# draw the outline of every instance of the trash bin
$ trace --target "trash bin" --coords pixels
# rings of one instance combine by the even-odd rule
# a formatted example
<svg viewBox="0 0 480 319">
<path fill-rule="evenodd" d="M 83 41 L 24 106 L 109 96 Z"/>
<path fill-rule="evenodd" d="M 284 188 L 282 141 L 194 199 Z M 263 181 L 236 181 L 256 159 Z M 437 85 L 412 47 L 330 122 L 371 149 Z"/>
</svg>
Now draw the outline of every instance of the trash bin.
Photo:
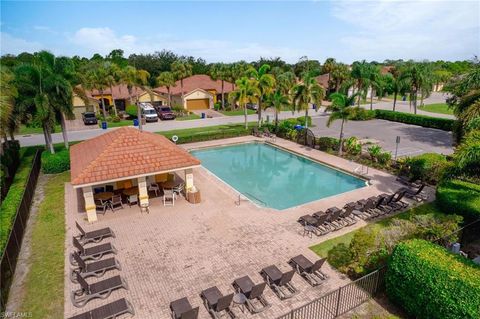
<svg viewBox="0 0 480 319">
<path fill-rule="evenodd" d="M 302 131 L 300 130 L 304 129 L 304 126 L 300 125 L 299 126 L 298 124 L 294 126 L 294 129 L 298 131 Z"/>
<path fill-rule="evenodd" d="M 133 119 L 133 125 L 135 126 L 139 126 L 139 122 L 138 119 Z"/>
<path fill-rule="evenodd" d="M 102 129 L 107 129 L 107 122 L 106 121 L 102 121 L 101 125 L 102 127 Z"/>
<path fill-rule="evenodd" d="M 402 99 L 402 101 L 406 101 L 406 96 L 403 96 Z"/>
<path fill-rule="evenodd" d="M 204 119 L 206 118 L 206 114 L 202 112 L 201 114 L 201 118 Z"/>
</svg>

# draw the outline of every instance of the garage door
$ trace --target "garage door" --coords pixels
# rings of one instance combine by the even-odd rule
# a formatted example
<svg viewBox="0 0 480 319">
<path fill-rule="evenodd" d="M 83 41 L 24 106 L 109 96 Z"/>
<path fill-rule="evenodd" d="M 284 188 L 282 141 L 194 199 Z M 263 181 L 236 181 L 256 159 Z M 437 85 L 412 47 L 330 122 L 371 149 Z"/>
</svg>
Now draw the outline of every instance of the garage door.
<svg viewBox="0 0 480 319">
<path fill-rule="evenodd" d="M 187 109 L 190 110 L 195 110 L 208 109 L 209 107 L 209 99 L 189 99 L 191 100 L 187 100 Z"/>
</svg>

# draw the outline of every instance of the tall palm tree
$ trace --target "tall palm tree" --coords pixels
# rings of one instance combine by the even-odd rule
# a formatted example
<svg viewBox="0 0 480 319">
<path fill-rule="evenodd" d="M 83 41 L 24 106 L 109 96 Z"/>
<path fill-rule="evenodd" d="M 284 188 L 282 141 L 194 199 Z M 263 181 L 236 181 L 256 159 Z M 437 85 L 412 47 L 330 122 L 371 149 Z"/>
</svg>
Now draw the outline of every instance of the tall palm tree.
<svg viewBox="0 0 480 319">
<path fill-rule="evenodd" d="M 374 91 L 378 96 L 378 93 L 382 91 L 383 87 L 383 80 L 380 73 L 380 69 L 377 66 L 373 65 L 369 65 L 368 72 L 368 78 L 367 78 L 370 88 L 370 110 L 374 109 L 373 108 L 373 99 Z"/>
<path fill-rule="evenodd" d="M 295 75 L 292 71 L 288 71 L 280 74 L 276 76 L 276 88 L 280 90 L 284 95 L 288 95 L 293 87 L 296 83 L 297 80 Z"/>
<path fill-rule="evenodd" d="M 225 109 L 225 94 L 224 96 L 225 87 L 224 89 L 225 84 L 225 80 L 227 80 L 229 71 L 227 65 L 223 63 L 217 63 L 212 66 L 212 67 L 210 71 L 210 75 L 213 80 L 220 80 L 221 82 L 221 100 L 222 98 L 221 107 L 223 109 Z"/>
<path fill-rule="evenodd" d="M 330 96 L 332 104 L 325 109 L 331 112 L 329 118 L 327 122 L 327 127 L 330 127 L 331 123 L 337 120 L 342 120 L 341 125 L 339 144 L 339 149 L 338 153 L 341 157 L 342 153 L 343 143 L 343 134 L 344 124 L 349 118 L 353 110 L 352 105 L 354 105 L 356 96 L 358 95 L 358 92 L 350 96 L 344 94 L 338 93 L 334 93 Z"/>
<path fill-rule="evenodd" d="M 411 96 L 410 100 L 412 101 L 414 109 L 414 114 L 417 114 L 417 106 L 418 94 L 421 89 L 426 85 L 427 85 L 429 73 L 428 72 L 421 63 L 412 63 L 407 66 L 405 71 L 402 75 L 402 79 L 409 85 Z"/>
<path fill-rule="evenodd" d="M 360 62 L 356 61 L 352 64 L 351 76 L 355 81 L 358 94 L 357 106 L 360 106 L 361 99 L 365 94 L 368 87 L 366 84 L 368 82 L 371 70 L 369 63 L 364 60 Z"/>
<path fill-rule="evenodd" d="M 175 76 L 176 80 L 180 80 L 181 91 L 182 105 L 184 104 L 184 91 L 183 80 L 188 77 L 192 75 L 192 65 L 187 61 L 183 59 L 180 59 L 174 62 L 173 62 L 171 67 L 172 71 Z"/>
<path fill-rule="evenodd" d="M 144 90 L 150 94 L 152 93 L 149 86 L 148 86 L 150 75 L 146 70 L 140 70 L 130 66 L 127 66 L 125 69 L 122 77 L 124 82 L 127 86 L 129 93 L 130 97 L 130 101 L 132 102 L 133 92 L 133 88 L 135 88 L 135 103 L 137 106 L 137 117 L 139 121 L 139 129 L 142 130 L 143 126 L 141 119 L 141 109 L 139 105 L 139 96 L 140 90 Z"/>
<path fill-rule="evenodd" d="M 248 129 L 247 104 L 250 103 L 257 102 L 260 94 L 260 91 L 255 80 L 250 79 L 245 76 L 236 81 L 236 89 L 229 94 L 229 98 L 234 105 L 237 101 L 241 107 L 242 106 L 244 110 L 244 114 L 245 128 Z"/>
<path fill-rule="evenodd" d="M 13 134 L 18 124 L 18 122 L 15 116 L 14 107 L 15 109 L 15 100 L 18 96 L 18 92 L 14 82 L 15 78 L 13 73 L 5 67 L 0 68 L 0 79 L 1 77 L 0 86 L 0 128 L 1 134 L 5 142 L 7 141 L 7 134 L 11 136 L 12 140 L 14 139 Z"/>
<path fill-rule="evenodd" d="M 104 93 L 105 89 L 109 86 L 109 82 L 107 80 L 107 72 L 103 65 L 99 65 L 94 63 L 88 71 L 86 75 L 86 82 L 84 86 L 88 89 L 96 89 L 100 95 L 101 100 L 102 112 L 105 121 L 107 117 L 106 107 L 105 104 Z"/>
<path fill-rule="evenodd" d="M 271 67 L 267 64 L 264 64 L 257 70 L 251 67 L 248 72 L 250 78 L 256 81 L 256 85 L 259 89 L 258 104 L 258 108 L 257 112 L 258 116 L 258 126 L 261 127 L 262 113 L 263 103 L 266 96 L 272 92 L 275 86 L 275 78 L 271 74 L 267 74 Z"/>
<path fill-rule="evenodd" d="M 401 66 L 399 65 L 395 65 L 390 71 L 390 72 L 392 76 L 392 87 L 394 96 L 393 107 L 393 111 L 395 111 L 397 99 L 398 94 L 405 94 L 407 89 L 407 84 L 402 74 L 403 71 Z"/>
<path fill-rule="evenodd" d="M 249 64 L 244 61 L 241 61 L 230 64 L 227 71 L 228 75 L 227 77 L 228 81 L 232 82 L 232 90 L 235 90 L 236 82 L 239 79 L 246 75 L 246 73 L 249 68 Z"/>
<path fill-rule="evenodd" d="M 333 81 L 335 84 L 335 92 L 338 92 L 344 82 L 348 80 L 350 76 L 350 72 L 347 65 L 346 65 L 342 63 L 336 63 L 331 73 Z"/>
<path fill-rule="evenodd" d="M 106 72 L 106 81 L 110 88 L 112 100 L 114 111 L 115 116 L 118 116 L 118 114 L 115 102 L 115 98 L 113 92 L 113 86 L 118 84 L 120 82 L 121 74 L 121 69 L 115 63 L 111 62 L 106 62 L 104 65 Z"/>
<path fill-rule="evenodd" d="M 331 84 L 332 73 L 336 66 L 336 60 L 333 58 L 327 58 L 323 66 L 322 67 L 322 73 L 324 74 L 328 74 L 328 85 L 327 92 L 330 92 L 330 88 Z"/>
<path fill-rule="evenodd" d="M 176 82 L 175 79 L 173 72 L 166 71 L 161 73 L 160 73 L 158 77 L 156 79 L 156 85 L 160 86 L 164 86 L 167 88 L 168 98 L 168 105 L 171 106 L 171 87 L 174 87 Z"/>
<path fill-rule="evenodd" d="M 308 110 L 311 104 L 317 105 L 317 110 L 319 109 L 325 96 L 325 92 L 323 88 L 319 85 L 315 78 L 311 76 L 309 72 L 305 72 L 302 81 L 294 86 L 292 90 L 293 96 L 293 105 L 297 111 L 305 110 L 305 124 L 308 128 Z"/>
<path fill-rule="evenodd" d="M 275 129 L 277 129 L 278 123 L 278 115 L 281 111 L 289 106 L 290 106 L 290 102 L 289 97 L 288 95 L 284 94 L 281 88 L 277 88 L 274 92 L 269 95 L 266 101 L 268 105 L 274 108 L 275 114 Z"/>
</svg>

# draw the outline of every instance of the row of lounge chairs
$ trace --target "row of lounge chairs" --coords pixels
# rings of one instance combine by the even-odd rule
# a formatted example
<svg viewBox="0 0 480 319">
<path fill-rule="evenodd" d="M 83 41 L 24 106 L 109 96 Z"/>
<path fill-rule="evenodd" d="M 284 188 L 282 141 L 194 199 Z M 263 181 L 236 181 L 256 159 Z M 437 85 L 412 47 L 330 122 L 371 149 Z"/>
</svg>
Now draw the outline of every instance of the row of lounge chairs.
<svg viewBox="0 0 480 319">
<path fill-rule="evenodd" d="M 327 275 L 322 272 L 321 268 L 325 261 L 325 259 L 318 260 L 314 263 L 303 255 L 299 255 L 290 259 L 289 264 L 293 269 L 284 273 L 275 265 L 271 265 L 262 269 L 259 273 L 265 281 L 257 284 L 247 275 L 236 279 L 231 283 L 236 293 L 230 293 L 225 295 L 215 286 L 202 291 L 200 296 L 206 308 L 212 317 L 216 319 L 226 315 L 231 318 L 236 318 L 235 314 L 232 310 L 232 302 L 240 305 L 244 305 L 252 314 L 259 313 L 269 308 L 271 305 L 263 294 L 266 286 L 268 285 L 280 300 L 291 298 L 299 292 L 292 282 L 292 278 L 296 272 L 306 280 L 311 286 L 317 286 L 323 283 L 327 279 Z M 199 307 L 193 308 L 187 298 L 181 298 L 170 303 L 170 307 L 172 319 L 195 319 L 198 315 Z"/>
<path fill-rule="evenodd" d="M 403 187 L 393 194 L 383 194 L 354 202 L 347 203 L 342 209 L 335 207 L 331 207 L 324 212 L 320 211 L 310 215 L 303 215 L 297 221 L 303 226 L 309 226 L 315 235 L 320 236 L 324 235 L 330 232 L 338 230 L 356 223 L 358 219 L 367 220 L 391 213 L 407 208 L 410 204 L 402 200 L 405 197 L 421 201 L 429 199 L 424 192 L 425 183 L 417 187 L 417 189 L 407 188 Z"/>
<path fill-rule="evenodd" d="M 110 243 L 104 243 L 89 247 L 85 246 L 92 243 L 98 243 L 104 239 L 111 237 L 115 238 L 114 232 L 108 227 L 89 232 L 84 231 L 80 225 L 76 222 L 76 226 L 80 233 L 72 238 L 74 250 L 70 255 L 70 262 L 73 268 L 70 273 L 70 277 L 71 281 L 80 285 L 80 288 L 71 292 L 71 300 L 74 306 L 79 308 L 84 306 L 90 301 L 97 298 L 104 299 L 108 298 L 113 291 L 124 288 L 128 291 L 128 283 L 119 275 L 118 275 L 92 283 L 88 283 L 86 278 L 92 277 L 101 278 L 106 272 L 114 269 L 121 270 L 121 266 L 118 260 L 114 257 L 102 259 L 105 255 L 116 255 L 118 250 Z M 133 307 L 128 300 L 123 298 L 110 303 L 72 317 L 69 319 L 100 319 L 115 318 L 126 313 L 133 315 L 135 314 Z"/>
</svg>

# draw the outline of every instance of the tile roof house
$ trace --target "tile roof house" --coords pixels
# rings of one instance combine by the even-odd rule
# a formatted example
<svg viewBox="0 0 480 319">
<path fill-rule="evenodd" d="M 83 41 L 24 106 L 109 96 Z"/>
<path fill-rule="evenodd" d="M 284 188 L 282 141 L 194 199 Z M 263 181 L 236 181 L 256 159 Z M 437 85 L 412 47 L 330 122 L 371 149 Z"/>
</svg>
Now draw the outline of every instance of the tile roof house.
<svg viewBox="0 0 480 319">
<path fill-rule="evenodd" d="M 154 180 L 159 176 L 168 172 L 183 171 L 192 176 L 186 176 L 186 181 L 190 181 L 191 185 L 186 185 L 187 189 L 193 185 L 192 168 L 200 166 L 200 161 L 183 149 L 179 147 L 163 136 L 148 132 L 140 131 L 134 128 L 123 127 L 74 145 L 70 149 L 71 183 L 74 188 L 83 188 L 85 200 L 85 206 L 89 220 L 96 220 L 95 205 L 92 198 L 92 187 L 109 185 L 113 189 L 117 189 L 133 187 L 137 184 L 141 203 L 148 203 L 147 179 Z M 127 180 L 129 187 L 124 185 Z"/>
</svg>

